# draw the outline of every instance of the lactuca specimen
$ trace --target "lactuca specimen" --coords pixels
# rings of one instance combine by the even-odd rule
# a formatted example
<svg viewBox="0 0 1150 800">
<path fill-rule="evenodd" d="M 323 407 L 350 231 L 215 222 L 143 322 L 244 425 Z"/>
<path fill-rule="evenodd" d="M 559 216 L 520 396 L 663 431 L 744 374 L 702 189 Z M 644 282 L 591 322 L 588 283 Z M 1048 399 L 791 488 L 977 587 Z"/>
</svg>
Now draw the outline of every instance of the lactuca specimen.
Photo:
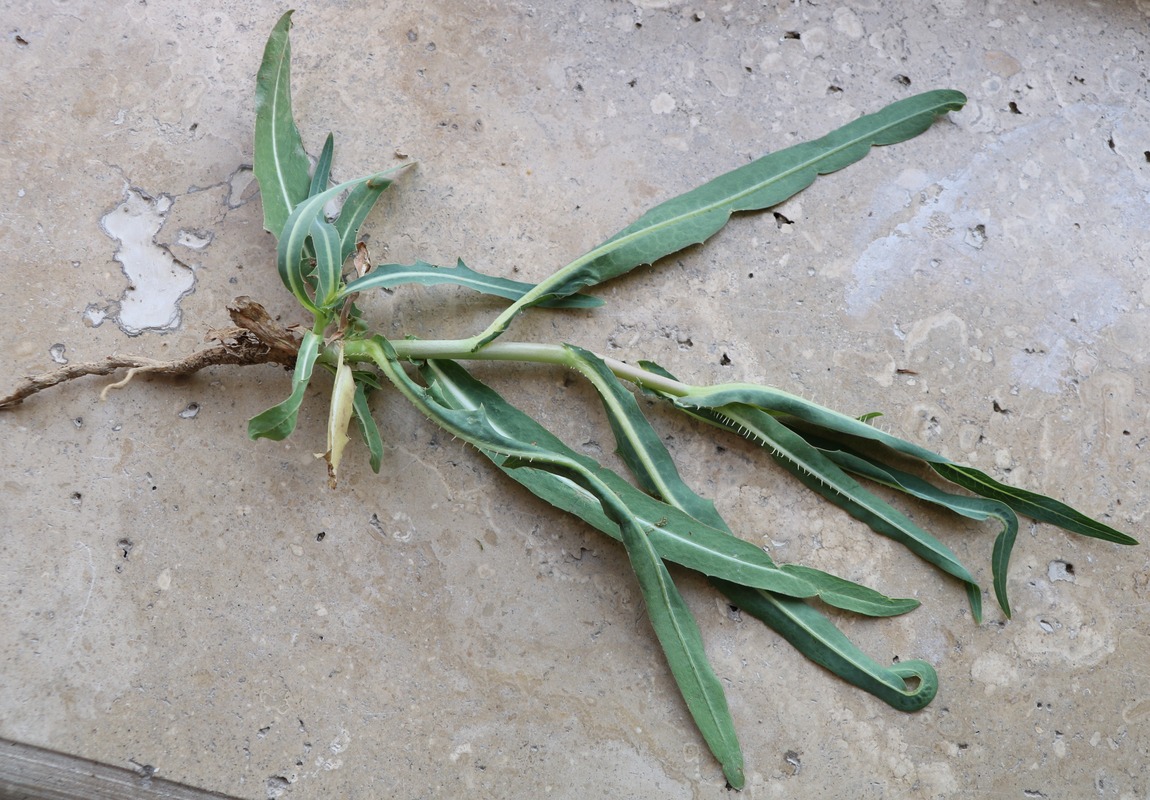
<svg viewBox="0 0 1150 800">
<path fill-rule="evenodd" d="M 925 132 L 938 117 L 962 109 L 966 97 L 954 90 L 933 91 L 907 98 L 816 139 L 762 157 L 660 205 L 536 285 L 479 274 L 460 262 L 451 267 L 388 264 L 371 267 L 357 245 L 359 228 L 397 169 L 329 186 L 334 142 L 329 134 L 313 169 L 293 118 L 290 82 L 290 11 L 273 28 L 258 75 L 255 168 L 263 199 L 265 227 L 278 238 L 277 265 L 282 282 L 314 320 L 299 342 L 289 398 L 249 421 L 251 437 L 281 439 L 291 434 L 316 365 L 335 374 L 325 456 L 334 482 L 351 418 L 355 419 L 378 472 L 383 440 L 369 409 L 369 394 L 390 385 L 444 430 L 470 443 L 533 494 L 621 541 L 635 573 L 656 634 L 689 710 L 732 787 L 744 785 L 743 758 L 721 683 L 705 657 L 701 633 L 663 563 L 669 560 L 702 573 L 737 606 L 776 630 L 808 658 L 902 711 L 915 711 L 931 701 L 938 685 L 934 669 L 924 661 L 903 661 L 883 667 L 858 650 L 808 599 L 869 616 L 901 615 L 918 605 L 808 567 L 775 563 L 763 550 L 733 535 L 714 505 L 689 488 L 625 382 L 710 425 L 752 440 L 801 482 L 882 534 L 896 540 L 964 586 L 975 621 L 981 618 L 982 589 L 950 549 L 864 486 L 874 482 L 963 516 L 1000 523 L 991 558 L 994 594 L 1008 617 L 1007 571 L 1020 513 L 1079 534 L 1123 545 L 1135 540 L 1050 498 L 1011 487 L 870 425 L 774 388 L 750 384 L 702 386 L 682 382 L 650 361 L 631 366 L 574 346 L 500 340 L 516 316 L 533 306 L 590 308 L 602 302 L 579 292 L 710 238 L 734 213 L 765 209 L 791 197 L 816 179 L 858 161 L 874 146 L 895 144 Z M 463 360 L 514 360 L 562 366 L 588 379 L 601 398 L 622 458 L 638 486 L 567 445 L 459 365 Z M 453 283 L 512 300 L 484 331 L 460 340 L 389 339 L 373 331 L 353 301 L 360 292 L 409 284 Z M 954 487 L 944 490 L 920 476 L 931 472 Z M 342 196 L 341 212 L 330 220 L 324 210 Z"/>
</svg>

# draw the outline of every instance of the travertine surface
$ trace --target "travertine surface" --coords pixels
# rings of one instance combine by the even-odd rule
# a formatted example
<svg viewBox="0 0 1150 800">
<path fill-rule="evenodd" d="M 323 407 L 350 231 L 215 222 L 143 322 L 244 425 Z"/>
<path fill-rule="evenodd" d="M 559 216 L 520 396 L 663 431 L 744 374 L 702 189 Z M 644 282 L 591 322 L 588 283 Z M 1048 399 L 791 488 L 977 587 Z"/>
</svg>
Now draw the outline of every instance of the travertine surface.
<svg viewBox="0 0 1150 800">
<path fill-rule="evenodd" d="M 971 102 L 917 140 L 880 150 L 772 212 L 739 218 L 710 243 L 603 288 L 605 309 L 520 319 L 509 336 L 574 342 L 623 359 L 651 358 L 698 381 L 766 381 L 854 414 L 882 409 L 886 428 L 1024 487 L 1061 497 L 1141 539 L 1148 507 L 1150 344 L 1150 3 L 938 3 L 416 2 L 299 2 L 293 38 L 297 118 L 312 153 L 335 131 L 337 178 L 395 164 L 397 150 L 420 161 L 392 190 L 368 228 L 376 260 L 450 262 L 533 281 L 613 232 L 649 206 L 764 152 L 813 136 L 921 89 L 958 88 Z M 340 489 L 327 490 L 322 465 L 326 386 L 317 381 L 294 436 L 285 443 L 248 442 L 244 421 L 288 392 L 282 369 L 218 369 L 181 382 L 139 380 L 100 403 L 98 379 L 60 387 L 0 416 L 0 735 L 121 765 L 152 764 L 165 777 L 248 798 L 726 797 L 722 778 L 674 693 L 620 547 L 540 504 L 388 395 L 376 404 L 389 451 L 378 477 L 354 444 Z M 682 580 L 728 692 L 748 763 L 747 798 L 1144 798 L 1150 795 L 1149 553 L 1024 524 L 1009 581 L 1016 615 L 973 626 L 960 587 L 802 490 L 751 448 L 656 414 L 688 476 L 743 534 L 782 559 L 824 568 L 924 602 L 918 612 L 890 621 L 840 620 L 876 659 L 926 658 L 938 669 L 942 690 L 926 711 L 907 717 L 812 666 L 758 622 L 735 619 L 700 581 Z M 19 376 L 119 352 L 172 358 L 198 348 L 233 296 L 249 293 L 289 321 L 304 321 L 278 282 L 250 170 L 254 76 L 265 37 L 283 9 L 271 3 L 2 0 L 0 123 L 3 390 Z M 511 368 L 499 381 L 579 448 L 609 458 L 611 437 L 589 392 L 557 371 Z M 438 337 L 474 333 L 498 305 L 449 289 L 406 289 L 368 304 L 385 332 Z M 917 512 L 988 583 L 992 529 Z"/>
</svg>

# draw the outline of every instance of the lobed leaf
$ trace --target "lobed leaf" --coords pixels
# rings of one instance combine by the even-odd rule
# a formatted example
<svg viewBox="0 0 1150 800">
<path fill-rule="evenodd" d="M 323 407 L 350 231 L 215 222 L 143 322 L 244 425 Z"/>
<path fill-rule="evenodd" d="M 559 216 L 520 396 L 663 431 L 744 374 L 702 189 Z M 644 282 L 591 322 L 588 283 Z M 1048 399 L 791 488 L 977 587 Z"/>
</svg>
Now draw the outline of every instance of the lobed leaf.
<svg viewBox="0 0 1150 800">
<path fill-rule="evenodd" d="M 292 114 L 290 79 L 290 63 L 291 53 L 289 35 L 292 11 L 288 11 L 281 16 L 268 39 L 257 76 L 255 97 L 256 115 L 253 171 L 260 187 L 265 229 L 278 238 L 293 208 L 308 196 L 310 164 Z"/>
<path fill-rule="evenodd" d="M 411 265 L 388 264 L 375 267 L 370 273 L 347 284 L 337 295 L 337 299 L 355 293 L 377 288 L 389 289 L 406 284 L 417 284 L 427 286 L 447 283 L 467 287 L 479 292 L 516 300 L 533 288 L 532 284 L 485 275 L 469 268 L 460 259 L 455 267 L 440 267 L 421 261 Z M 583 295 L 560 298 L 539 305 L 560 308 L 592 308 L 605 304 L 599 298 Z"/>
<path fill-rule="evenodd" d="M 278 441 L 287 437 L 295 429 L 300 408 L 318 356 L 322 337 L 311 331 L 306 331 L 302 338 L 292 379 L 292 390 L 290 395 L 285 401 L 270 408 L 250 419 L 248 426 L 248 436 L 253 439 L 266 438 Z"/>
<path fill-rule="evenodd" d="M 818 175 L 831 173 L 858 161 L 874 146 L 897 143 L 923 133 L 940 115 L 963 108 L 967 97 L 953 90 L 939 90 L 900 100 L 878 112 L 860 118 L 818 139 L 777 151 L 716 178 L 684 194 L 656 206 L 614 236 L 551 275 L 501 315 L 476 340 L 476 348 L 499 336 L 518 312 L 545 299 L 569 295 L 704 241 L 723 227 L 734 212 L 764 209 L 782 202 L 808 186 Z"/>
<path fill-rule="evenodd" d="M 314 239 L 318 222 L 331 227 L 321 216 L 326 203 L 342 192 L 356 186 L 367 186 L 381 191 L 392 183 L 390 175 L 404 167 L 400 166 L 380 173 L 344 182 L 305 199 L 297 205 L 288 217 L 278 241 L 277 256 L 277 268 L 284 284 L 304 307 L 317 315 L 327 299 L 327 295 L 322 295 L 313 302 L 308 292 L 307 278 L 309 270 L 305 269 L 303 257 L 306 242 Z M 321 225 L 320 230 L 326 236 L 331 236 Z M 338 264 L 342 267 L 342 258 Z"/>
</svg>

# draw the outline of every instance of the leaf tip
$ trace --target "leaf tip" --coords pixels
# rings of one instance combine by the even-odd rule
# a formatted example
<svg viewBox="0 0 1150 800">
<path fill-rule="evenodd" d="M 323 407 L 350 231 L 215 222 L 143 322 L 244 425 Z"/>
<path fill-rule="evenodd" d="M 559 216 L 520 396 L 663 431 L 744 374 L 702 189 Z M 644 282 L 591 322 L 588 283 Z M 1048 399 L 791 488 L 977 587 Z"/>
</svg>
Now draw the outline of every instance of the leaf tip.
<svg viewBox="0 0 1150 800">
<path fill-rule="evenodd" d="M 728 788 L 734 790 L 742 790 L 745 786 L 745 775 L 741 764 L 736 764 L 732 765 L 724 764 L 723 767 L 724 776 L 726 779 Z"/>
</svg>

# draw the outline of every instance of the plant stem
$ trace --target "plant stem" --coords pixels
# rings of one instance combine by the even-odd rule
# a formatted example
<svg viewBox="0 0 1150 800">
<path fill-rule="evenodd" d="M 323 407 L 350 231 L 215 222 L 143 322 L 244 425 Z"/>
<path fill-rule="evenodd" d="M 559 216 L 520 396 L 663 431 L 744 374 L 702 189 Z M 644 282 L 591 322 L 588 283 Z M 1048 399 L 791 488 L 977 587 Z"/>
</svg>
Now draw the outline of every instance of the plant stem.
<svg viewBox="0 0 1150 800">
<path fill-rule="evenodd" d="M 570 352 L 563 345 L 498 341 L 489 343 L 478 350 L 471 350 L 470 340 L 421 340 L 412 339 L 389 341 L 395 352 L 401 359 L 422 360 L 439 359 L 509 361 L 557 365 L 577 368 Z M 686 395 L 690 389 L 687 385 L 618 360 L 599 356 L 617 377 L 640 386 L 676 396 Z M 352 340 L 345 343 L 345 358 L 350 361 L 375 361 L 370 340 Z"/>
</svg>

